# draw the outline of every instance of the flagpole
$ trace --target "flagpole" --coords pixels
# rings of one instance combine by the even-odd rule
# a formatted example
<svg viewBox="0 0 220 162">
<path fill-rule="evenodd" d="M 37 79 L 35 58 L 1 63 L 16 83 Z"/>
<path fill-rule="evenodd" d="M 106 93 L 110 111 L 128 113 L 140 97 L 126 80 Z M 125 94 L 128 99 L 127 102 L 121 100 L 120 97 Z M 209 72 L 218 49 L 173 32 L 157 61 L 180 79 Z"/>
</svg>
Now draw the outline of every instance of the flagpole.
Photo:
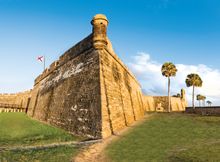
<svg viewBox="0 0 220 162">
<path fill-rule="evenodd" d="M 46 58 L 44 54 L 43 62 L 44 60 L 43 65 L 44 63 L 43 67 L 45 71 L 45 64 Z"/>
</svg>

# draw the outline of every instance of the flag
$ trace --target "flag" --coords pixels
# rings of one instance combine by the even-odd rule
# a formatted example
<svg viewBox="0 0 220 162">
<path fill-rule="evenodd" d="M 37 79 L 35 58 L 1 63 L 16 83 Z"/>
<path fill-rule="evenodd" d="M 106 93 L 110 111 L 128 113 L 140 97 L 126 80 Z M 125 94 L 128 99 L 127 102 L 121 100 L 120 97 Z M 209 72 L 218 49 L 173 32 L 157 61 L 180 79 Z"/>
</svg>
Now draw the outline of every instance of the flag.
<svg viewBox="0 0 220 162">
<path fill-rule="evenodd" d="M 43 62 L 44 60 L 44 56 L 38 56 L 37 59 L 38 61 Z"/>
<path fill-rule="evenodd" d="M 39 62 L 43 63 L 43 70 L 45 70 L 45 56 L 38 56 L 37 59 Z"/>
</svg>

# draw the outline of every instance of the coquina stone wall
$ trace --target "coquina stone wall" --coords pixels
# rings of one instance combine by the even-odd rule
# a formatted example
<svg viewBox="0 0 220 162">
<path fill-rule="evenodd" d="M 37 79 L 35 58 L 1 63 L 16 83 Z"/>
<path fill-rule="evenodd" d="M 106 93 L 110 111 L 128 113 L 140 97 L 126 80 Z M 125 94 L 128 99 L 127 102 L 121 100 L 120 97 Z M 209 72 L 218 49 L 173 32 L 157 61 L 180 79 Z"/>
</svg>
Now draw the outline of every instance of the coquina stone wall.
<svg viewBox="0 0 220 162">
<path fill-rule="evenodd" d="M 31 101 L 28 110 L 28 115 L 39 120 L 44 121 L 62 128 L 75 134 L 86 136 L 93 138 L 105 138 L 129 125 L 135 121 L 143 117 L 144 113 L 143 103 L 140 85 L 135 78 L 127 68 L 120 60 L 114 52 L 112 48 L 111 43 L 108 39 L 106 33 L 108 21 L 104 15 L 96 15 L 93 19 L 92 23 L 93 27 L 93 33 L 73 47 L 64 54 L 47 69 L 35 80 L 35 84 L 31 96 Z"/>
<path fill-rule="evenodd" d="M 26 92 L 14 93 L 9 94 L 3 93 L 5 94 L 0 94 L 0 104 L 18 105 L 23 108 L 27 108 L 28 106 L 28 102 L 30 98 L 31 92 L 32 91 L 24 91 Z"/>
<path fill-rule="evenodd" d="M 91 35 L 84 40 L 65 53 L 58 61 L 51 65 L 50 69 L 46 70 L 43 74 L 36 79 L 34 88 L 32 92 L 32 96 L 29 108 L 28 109 L 28 114 L 34 118 L 44 121 L 62 128 L 68 131 L 76 134 L 90 137 L 95 138 L 101 138 L 101 111 L 100 88 L 100 78 L 99 55 L 97 51 L 92 48 L 92 42 Z"/>
<path fill-rule="evenodd" d="M 100 52 L 100 74 L 101 84 L 102 116 L 102 134 L 104 138 L 112 134 L 114 134 L 118 131 L 143 117 L 145 112 L 143 102 L 141 89 L 140 85 L 137 81 L 133 75 L 127 68 L 120 60 L 114 52 L 110 44 L 110 41 L 108 41 L 109 46 Z"/>
</svg>

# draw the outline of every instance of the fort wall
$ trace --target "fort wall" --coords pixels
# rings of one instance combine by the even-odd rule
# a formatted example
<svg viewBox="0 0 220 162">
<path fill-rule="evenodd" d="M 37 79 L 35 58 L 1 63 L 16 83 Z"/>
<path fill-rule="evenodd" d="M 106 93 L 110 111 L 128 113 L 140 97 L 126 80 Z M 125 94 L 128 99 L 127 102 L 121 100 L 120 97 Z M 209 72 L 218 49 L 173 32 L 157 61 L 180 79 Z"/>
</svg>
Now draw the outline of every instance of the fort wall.
<svg viewBox="0 0 220 162">
<path fill-rule="evenodd" d="M 0 104 L 17 105 L 18 105 L 23 108 L 27 108 L 28 107 L 28 103 L 30 98 L 31 91 L 24 91 L 26 92 L 14 93 L 8 94 L 6 93 L 0 94 Z"/>
<path fill-rule="evenodd" d="M 93 138 L 104 138 L 111 135 L 129 125 L 135 121 L 143 117 L 145 111 L 144 110 L 141 89 L 139 84 L 133 75 L 117 56 L 112 49 L 111 43 L 106 36 L 107 21 L 108 20 L 99 15 L 92 20 L 93 28 L 93 33 L 66 52 L 37 78 L 36 78 L 34 87 L 31 94 L 32 98 L 28 110 L 28 115 L 39 120 L 41 120 L 65 129 L 75 134 L 86 136 Z"/>
<path fill-rule="evenodd" d="M 187 107 L 185 112 L 191 114 L 207 115 L 208 116 L 220 116 L 220 107 L 218 106 L 219 107 L 215 106 L 207 106 L 205 107 L 195 107 L 195 109 L 194 109 L 191 107 Z"/>
<path fill-rule="evenodd" d="M 110 47 L 100 52 L 100 73 L 101 85 L 102 117 L 102 129 L 103 137 L 106 137 L 112 134 L 114 134 L 118 131 L 129 125 L 135 121 L 143 117 L 145 112 L 143 104 L 142 94 L 140 85 L 132 74 L 127 68 L 119 59 Z"/>
<path fill-rule="evenodd" d="M 63 128 L 75 134 L 87 136 L 93 138 L 104 138 L 118 131 L 139 119 L 144 115 L 143 103 L 140 85 L 132 74 L 120 60 L 114 52 L 106 35 L 107 21 L 96 17 L 98 19 L 92 22 L 93 24 L 93 33 L 66 52 L 37 78 L 36 78 L 34 87 L 32 91 L 32 96 L 29 108 L 28 109 L 28 114 L 34 118 L 38 119 Z"/>
<path fill-rule="evenodd" d="M 39 120 L 47 122 L 51 124 L 62 128 L 66 130 L 75 134 L 86 136 L 93 138 L 101 138 L 101 109 L 100 92 L 99 69 L 99 56 L 96 50 L 92 49 L 90 36 L 78 44 L 73 48 L 67 52 L 58 60 L 59 64 L 54 68 L 52 63 L 52 69 L 48 70 L 36 79 L 29 108 L 28 115 Z M 80 50 L 83 53 L 79 53 Z"/>
</svg>

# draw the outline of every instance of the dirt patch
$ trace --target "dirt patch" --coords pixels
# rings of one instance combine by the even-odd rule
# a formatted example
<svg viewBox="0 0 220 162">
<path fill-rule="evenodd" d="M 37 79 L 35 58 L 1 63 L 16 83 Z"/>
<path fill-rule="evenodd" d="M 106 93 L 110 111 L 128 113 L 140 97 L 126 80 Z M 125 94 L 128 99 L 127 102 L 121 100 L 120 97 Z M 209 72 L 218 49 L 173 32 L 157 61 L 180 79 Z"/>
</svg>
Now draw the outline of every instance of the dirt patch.
<svg viewBox="0 0 220 162">
<path fill-rule="evenodd" d="M 153 115 L 151 114 L 146 114 L 144 118 L 138 121 L 137 121 L 131 125 L 127 127 L 121 131 L 116 133 L 116 135 L 113 135 L 105 139 L 104 139 L 99 143 L 94 144 L 89 146 L 90 147 L 84 147 L 76 157 L 74 157 L 73 162 L 110 162 L 111 160 L 106 156 L 104 151 L 107 146 L 114 141 L 119 139 L 121 138 L 127 133 L 135 126 L 137 126 L 139 125 L 148 119 Z"/>
</svg>

